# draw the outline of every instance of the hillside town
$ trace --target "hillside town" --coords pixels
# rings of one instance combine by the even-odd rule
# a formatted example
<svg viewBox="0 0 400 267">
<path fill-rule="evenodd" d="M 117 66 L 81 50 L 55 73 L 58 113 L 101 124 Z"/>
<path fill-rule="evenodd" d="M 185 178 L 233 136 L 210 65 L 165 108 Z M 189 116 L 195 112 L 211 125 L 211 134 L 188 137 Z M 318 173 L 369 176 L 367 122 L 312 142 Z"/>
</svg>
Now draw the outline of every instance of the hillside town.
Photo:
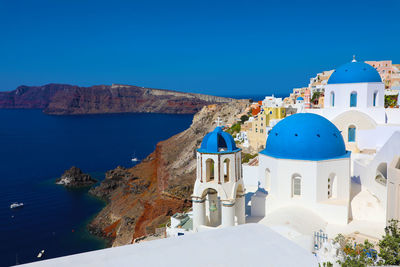
<svg viewBox="0 0 400 267">
<path fill-rule="evenodd" d="M 243 114 L 237 114 L 235 124 L 223 126 L 218 119 L 214 131 L 205 136 L 197 153 L 197 176 L 193 196 L 193 211 L 173 216 L 166 232 L 167 236 L 185 235 L 209 229 L 251 223 L 264 224 L 315 255 L 320 264 L 327 263 L 337 266 L 343 254 L 337 241 L 338 237 L 360 243 L 371 242 L 375 243 L 374 253 L 380 239 L 385 233 L 385 228 L 391 221 L 400 219 L 400 170 L 400 113 L 398 102 L 400 87 L 400 65 L 387 61 L 375 61 L 358 62 L 354 59 L 335 70 L 324 71 L 311 78 L 308 87 L 294 88 L 290 96 L 283 99 L 267 95 L 264 100 L 251 103 Z M 222 130 L 232 133 L 235 138 L 226 135 Z"/>
<path fill-rule="evenodd" d="M 256 102 L 240 103 L 246 105 L 232 113 L 226 108 L 234 104 L 228 103 L 216 113 L 217 105 L 204 106 L 200 114 L 213 114 L 214 121 L 207 121 L 213 129 L 201 137 L 195 148 L 187 147 L 189 154 L 195 153 L 194 165 L 184 167 L 193 169 L 196 177 L 191 192 L 191 206 L 178 213 L 171 214 L 169 222 L 156 228 L 154 234 L 144 235 L 131 241 L 136 244 L 45 261 L 43 266 L 78 264 L 83 260 L 96 264 L 105 261 L 116 264 L 125 263 L 130 259 L 142 263 L 155 253 L 162 255 L 163 263 L 171 263 L 184 252 L 186 262 L 199 255 L 215 255 L 197 259 L 195 266 L 207 265 L 211 261 L 222 266 L 251 266 L 259 263 L 261 254 L 274 266 L 348 266 L 344 262 L 361 258 L 370 265 L 393 263 L 382 251 L 392 249 L 383 241 L 397 231 L 400 218 L 400 111 L 398 101 L 400 86 L 400 65 L 387 61 L 357 61 L 354 56 L 352 61 L 332 70 L 320 72 L 312 79 L 307 87 L 295 88 L 287 98 L 278 98 L 273 95 Z M 238 256 L 226 257 L 242 241 L 246 243 L 245 257 Z M 206 121 L 204 117 L 194 117 L 193 124 L 203 125 Z M 163 196 L 172 197 L 164 186 L 161 190 Z M 156 266 L 159 262 L 154 258 L 151 263 Z M 181 135 L 176 135 L 179 140 L 183 140 Z"/>
</svg>

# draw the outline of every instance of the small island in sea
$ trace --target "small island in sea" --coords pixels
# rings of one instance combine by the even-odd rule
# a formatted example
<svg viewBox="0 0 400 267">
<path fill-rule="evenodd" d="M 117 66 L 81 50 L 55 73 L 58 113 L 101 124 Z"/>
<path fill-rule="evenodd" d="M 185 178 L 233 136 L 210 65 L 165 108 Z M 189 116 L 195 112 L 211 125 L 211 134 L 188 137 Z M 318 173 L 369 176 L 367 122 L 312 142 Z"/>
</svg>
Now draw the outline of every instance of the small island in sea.
<svg viewBox="0 0 400 267">
<path fill-rule="evenodd" d="M 73 165 L 70 169 L 66 170 L 60 178 L 56 179 L 56 184 L 65 186 L 66 187 L 87 187 L 92 185 L 98 182 L 97 180 L 93 178 L 88 174 L 82 172 L 82 170 L 74 166 Z"/>
</svg>

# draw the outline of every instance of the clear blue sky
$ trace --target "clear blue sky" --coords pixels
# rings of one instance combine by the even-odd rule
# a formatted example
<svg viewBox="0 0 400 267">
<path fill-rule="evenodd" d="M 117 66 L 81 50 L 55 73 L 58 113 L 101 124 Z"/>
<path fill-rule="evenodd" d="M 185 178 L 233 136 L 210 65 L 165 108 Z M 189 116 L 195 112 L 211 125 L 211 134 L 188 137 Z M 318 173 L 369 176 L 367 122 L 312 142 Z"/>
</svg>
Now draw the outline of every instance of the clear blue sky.
<svg viewBox="0 0 400 267">
<path fill-rule="evenodd" d="M 65 83 L 83 86 L 118 83 L 205 93 L 217 95 L 243 95 L 248 94 L 287 93 L 294 87 L 307 86 L 310 77 L 323 70 L 328 70 L 351 60 L 354 53 L 359 60 L 381 60 L 390 59 L 400 64 L 400 1 L 337 0 L 333 1 L 233 1 L 189 1 L 154 1 L 148 0 L 144 1 L 32 0 L 0 0 L 0 90 L 11 90 L 20 85 L 40 85 L 48 83 Z"/>
</svg>

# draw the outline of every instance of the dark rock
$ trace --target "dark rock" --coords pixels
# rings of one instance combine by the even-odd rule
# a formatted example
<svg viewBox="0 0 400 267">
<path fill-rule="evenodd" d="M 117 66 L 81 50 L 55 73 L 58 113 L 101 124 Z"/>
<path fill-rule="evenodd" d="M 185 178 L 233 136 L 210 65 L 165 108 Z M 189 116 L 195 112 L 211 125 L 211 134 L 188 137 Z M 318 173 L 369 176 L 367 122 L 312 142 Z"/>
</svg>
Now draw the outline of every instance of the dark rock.
<svg viewBox="0 0 400 267">
<path fill-rule="evenodd" d="M 70 187 L 83 187 L 90 186 L 98 182 L 97 181 L 97 180 L 93 178 L 88 174 L 83 173 L 80 169 L 74 166 L 67 170 L 66 170 L 62 176 L 56 180 L 56 184 L 65 185 L 63 186 Z"/>
</svg>

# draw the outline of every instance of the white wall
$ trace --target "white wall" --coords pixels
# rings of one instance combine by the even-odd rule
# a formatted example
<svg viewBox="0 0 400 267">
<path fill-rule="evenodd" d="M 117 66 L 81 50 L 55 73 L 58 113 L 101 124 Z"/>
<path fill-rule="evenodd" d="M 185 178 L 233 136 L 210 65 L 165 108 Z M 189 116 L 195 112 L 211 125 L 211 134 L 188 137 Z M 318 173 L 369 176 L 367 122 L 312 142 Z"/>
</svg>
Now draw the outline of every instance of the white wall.
<svg viewBox="0 0 400 267">
<path fill-rule="evenodd" d="M 266 202 L 266 214 L 270 213 L 284 206 L 300 206 L 312 210 L 329 222 L 344 224 L 348 223 L 348 216 L 350 192 L 350 158 L 319 161 L 292 160 L 286 159 L 277 159 L 261 154 L 259 155 L 259 168 L 260 186 L 265 189 L 265 170 L 269 168 L 271 175 L 271 184 L 269 193 Z M 327 179 L 331 173 L 335 173 L 337 181 L 337 197 L 328 199 L 327 190 Z M 292 180 L 293 174 L 297 174 L 301 176 L 301 196 L 292 196 Z"/>
<path fill-rule="evenodd" d="M 357 160 L 354 161 L 354 171 L 353 175 L 360 178 L 362 187 L 366 189 L 376 196 L 380 201 L 382 206 L 386 211 L 387 195 L 387 187 L 375 181 L 376 172 L 378 167 L 380 163 L 385 162 L 389 166 L 393 159 L 400 154 L 400 132 L 396 131 L 388 140 L 384 146 L 379 150 L 371 161 L 367 161 Z"/>
<path fill-rule="evenodd" d="M 352 92 L 357 92 L 357 107 L 361 108 L 372 107 L 373 105 L 373 98 L 374 92 L 377 92 L 376 107 L 384 107 L 384 83 L 348 83 L 344 84 L 328 84 L 325 89 L 324 107 L 331 107 L 331 92 L 335 92 L 334 108 L 345 108 L 350 107 L 350 96 Z"/>
<path fill-rule="evenodd" d="M 251 166 L 244 164 L 243 166 L 242 164 L 243 173 L 243 177 L 244 185 L 247 186 L 258 186 L 259 178 L 259 170 L 258 166 Z"/>
</svg>

